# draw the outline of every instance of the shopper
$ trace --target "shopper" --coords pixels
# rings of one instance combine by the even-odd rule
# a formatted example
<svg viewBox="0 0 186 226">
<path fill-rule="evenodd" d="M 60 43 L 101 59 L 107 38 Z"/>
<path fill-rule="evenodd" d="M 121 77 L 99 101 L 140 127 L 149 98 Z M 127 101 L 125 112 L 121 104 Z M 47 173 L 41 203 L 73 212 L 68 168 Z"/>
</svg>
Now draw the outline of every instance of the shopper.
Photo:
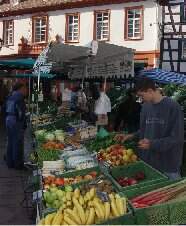
<svg viewBox="0 0 186 226">
<path fill-rule="evenodd" d="M 26 93 L 26 89 L 24 85 L 20 83 L 16 83 L 14 87 L 13 86 L 13 91 L 11 95 L 8 98 L 6 104 L 6 126 L 8 139 L 7 154 L 6 158 L 7 166 L 10 168 L 22 169 L 23 167 L 24 149 L 23 145 L 24 141 L 24 132 L 26 119 L 25 118 L 25 111 L 26 107 L 25 106 L 24 97 Z"/>
<path fill-rule="evenodd" d="M 144 104 L 142 108 L 140 120 L 140 127 L 139 131 L 135 134 L 124 135 L 120 135 L 116 136 L 116 140 L 125 140 L 134 138 L 135 136 L 139 137 L 139 156 L 153 167 L 161 171 L 167 175 L 171 179 L 175 179 L 180 177 L 180 169 L 182 161 L 184 138 L 184 122 L 183 113 L 179 104 L 168 97 L 162 96 L 155 84 L 152 80 L 146 78 L 139 81 L 136 86 L 137 95 L 142 98 Z"/>
<path fill-rule="evenodd" d="M 137 100 L 134 89 L 131 89 L 127 90 L 127 96 L 125 100 L 120 104 L 117 112 L 116 115 L 114 123 L 115 123 L 114 129 L 115 131 L 124 130 L 129 132 L 129 133 L 137 131 L 139 128 L 140 116 L 141 106 L 139 102 L 137 102 Z"/>
</svg>

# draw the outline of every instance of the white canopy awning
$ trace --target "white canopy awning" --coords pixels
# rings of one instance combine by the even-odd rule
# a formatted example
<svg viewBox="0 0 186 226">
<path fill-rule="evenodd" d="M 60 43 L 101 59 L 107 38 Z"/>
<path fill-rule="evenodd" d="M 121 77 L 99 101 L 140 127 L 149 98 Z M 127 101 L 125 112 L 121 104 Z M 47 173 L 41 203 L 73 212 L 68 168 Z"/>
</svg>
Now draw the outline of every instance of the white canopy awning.
<svg viewBox="0 0 186 226">
<path fill-rule="evenodd" d="M 80 78 L 85 77 L 89 78 L 98 77 L 108 77 L 127 78 L 134 75 L 134 63 L 133 59 L 134 55 L 134 50 L 132 49 L 102 42 L 98 42 L 98 50 L 95 56 L 91 55 L 91 49 L 87 47 L 69 45 L 65 44 L 56 44 L 58 43 L 52 45 L 48 54 L 48 61 L 53 63 L 53 69 L 58 71 L 67 69 L 70 78 Z"/>
</svg>

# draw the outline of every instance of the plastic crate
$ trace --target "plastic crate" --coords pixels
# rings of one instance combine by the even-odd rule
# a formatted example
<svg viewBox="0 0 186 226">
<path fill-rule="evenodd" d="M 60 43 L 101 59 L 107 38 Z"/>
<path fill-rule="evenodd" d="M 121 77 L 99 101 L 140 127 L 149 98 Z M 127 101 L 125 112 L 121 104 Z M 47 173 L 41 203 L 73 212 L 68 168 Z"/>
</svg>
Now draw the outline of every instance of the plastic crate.
<svg viewBox="0 0 186 226">
<path fill-rule="evenodd" d="M 185 224 L 186 220 L 186 214 L 185 216 L 186 210 L 186 200 L 181 200 L 170 203 L 166 203 L 158 205 L 156 205 L 144 208 L 133 208 L 135 219 L 135 224 L 146 225 L 169 224 L 169 225 L 174 224 Z M 144 194 L 146 193 L 165 186 L 173 184 L 182 180 L 178 179 L 180 180 L 172 181 L 171 180 L 155 184 L 138 189 L 134 189 L 129 191 L 123 192 L 119 195 L 123 195 L 130 199 L 139 195 Z"/>
<path fill-rule="evenodd" d="M 135 218 L 131 209 L 129 207 L 128 209 L 128 213 L 122 216 L 118 217 L 105 221 L 99 223 L 98 225 L 134 225 L 135 223 Z"/>
<path fill-rule="evenodd" d="M 103 222 L 98 223 L 98 225 L 134 225 L 135 223 L 135 218 L 133 214 L 133 211 L 130 204 L 128 202 L 128 211 L 125 215 L 111 219 L 106 221 L 101 221 Z M 45 207 L 43 204 L 41 214 L 39 214 L 43 217 L 45 217 L 47 214 L 52 213 L 57 211 L 57 209 L 53 208 L 45 208 Z M 74 184 L 72 185 L 73 189 L 77 188 L 77 187 L 81 189 L 81 187 L 83 184 Z M 115 191 L 117 192 L 117 191 L 114 184 L 112 184 Z M 89 182 L 84 182 L 85 185 L 86 184 Z M 124 194 L 120 194 L 121 196 Z M 107 177 L 104 178 L 107 179 Z"/>
<path fill-rule="evenodd" d="M 81 170 L 77 170 L 66 172 L 65 172 L 61 174 L 55 175 L 58 177 L 65 178 L 69 178 L 79 176 L 84 176 L 94 171 L 97 172 L 97 176 L 99 176 L 101 173 L 101 171 L 99 167 L 97 166 L 98 167 L 94 167 Z M 73 183 L 76 184 L 80 184 L 80 185 L 85 183 L 89 181 L 90 180 L 83 180 L 78 183 Z M 73 185 L 72 183 L 71 185 Z"/>
<path fill-rule="evenodd" d="M 118 189 L 119 191 L 123 191 L 130 190 L 136 188 L 140 188 L 152 184 L 168 180 L 168 177 L 164 175 L 160 172 L 150 166 L 144 162 L 142 161 L 137 162 L 126 166 L 121 166 L 115 167 L 110 170 L 111 179 Z M 145 176 L 145 179 L 136 184 L 130 186 L 122 187 L 116 180 L 121 177 L 133 177 L 137 173 L 141 171 L 144 172 Z"/>
</svg>

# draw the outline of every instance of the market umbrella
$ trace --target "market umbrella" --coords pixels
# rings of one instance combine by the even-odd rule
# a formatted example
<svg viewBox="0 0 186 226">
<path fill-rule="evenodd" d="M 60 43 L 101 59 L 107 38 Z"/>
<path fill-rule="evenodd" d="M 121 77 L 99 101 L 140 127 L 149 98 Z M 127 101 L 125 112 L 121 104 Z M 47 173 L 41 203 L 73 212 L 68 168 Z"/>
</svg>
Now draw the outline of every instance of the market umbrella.
<svg viewBox="0 0 186 226">
<path fill-rule="evenodd" d="M 173 83 L 176 84 L 185 85 L 186 83 L 186 75 L 177 73 L 176 72 L 172 72 L 166 71 L 156 68 L 154 69 L 146 70 L 142 70 L 139 74 L 138 76 L 141 77 L 147 77 L 157 82 L 165 84 Z"/>
</svg>

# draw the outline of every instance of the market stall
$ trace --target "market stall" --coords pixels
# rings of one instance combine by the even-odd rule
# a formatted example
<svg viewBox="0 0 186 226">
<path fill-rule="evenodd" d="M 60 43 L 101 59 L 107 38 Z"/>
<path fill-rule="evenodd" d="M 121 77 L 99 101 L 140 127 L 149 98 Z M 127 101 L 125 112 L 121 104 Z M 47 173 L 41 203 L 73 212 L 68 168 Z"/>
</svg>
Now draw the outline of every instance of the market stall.
<svg viewBox="0 0 186 226">
<path fill-rule="evenodd" d="M 40 168 L 35 176 L 40 178 L 39 183 L 40 189 L 34 191 L 34 200 L 38 206 L 38 215 L 37 222 L 42 225 L 65 224 L 121 224 L 125 225 L 134 224 L 181 224 L 185 222 L 185 217 L 183 213 L 185 208 L 185 188 L 186 184 L 185 180 L 169 181 L 167 177 L 139 159 L 136 154 L 135 142 L 127 142 L 118 144 L 112 137 L 116 134 L 100 132 L 96 135 L 92 133 L 88 140 L 84 137 L 76 136 L 80 131 L 87 128 L 86 133 L 90 133 L 90 129 L 86 123 L 82 121 L 68 121 L 59 129 L 60 125 L 56 130 L 49 129 L 43 125 L 42 129 L 34 131 L 35 138 L 37 142 L 36 151 L 32 153 L 31 160 Z"/>
<path fill-rule="evenodd" d="M 37 185 L 33 191 L 33 200 L 37 208 L 36 223 L 40 225 L 62 225 L 103 224 L 107 225 L 114 224 L 128 225 L 141 224 L 185 224 L 185 192 L 186 184 L 185 180 L 171 181 L 164 175 L 139 159 L 135 141 L 119 142 L 114 139 L 116 132 L 110 133 L 102 128 L 98 131 L 96 127 L 67 113 L 63 114 L 39 115 L 39 120 L 32 119 L 31 123 L 33 136 L 34 149 L 30 156 L 30 161 L 29 166 L 34 166 L 33 177 L 37 179 Z M 89 49 L 85 47 L 69 47 L 63 44 L 58 44 L 51 46 L 48 57 L 53 63 L 53 70 L 61 70 L 68 71 L 69 78 L 73 79 L 82 78 L 80 79 L 99 77 L 103 77 L 106 83 L 107 77 L 126 78 L 133 76 L 133 51 L 107 44 L 99 44 L 96 54 L 92 56 Z"/>
</svg>

